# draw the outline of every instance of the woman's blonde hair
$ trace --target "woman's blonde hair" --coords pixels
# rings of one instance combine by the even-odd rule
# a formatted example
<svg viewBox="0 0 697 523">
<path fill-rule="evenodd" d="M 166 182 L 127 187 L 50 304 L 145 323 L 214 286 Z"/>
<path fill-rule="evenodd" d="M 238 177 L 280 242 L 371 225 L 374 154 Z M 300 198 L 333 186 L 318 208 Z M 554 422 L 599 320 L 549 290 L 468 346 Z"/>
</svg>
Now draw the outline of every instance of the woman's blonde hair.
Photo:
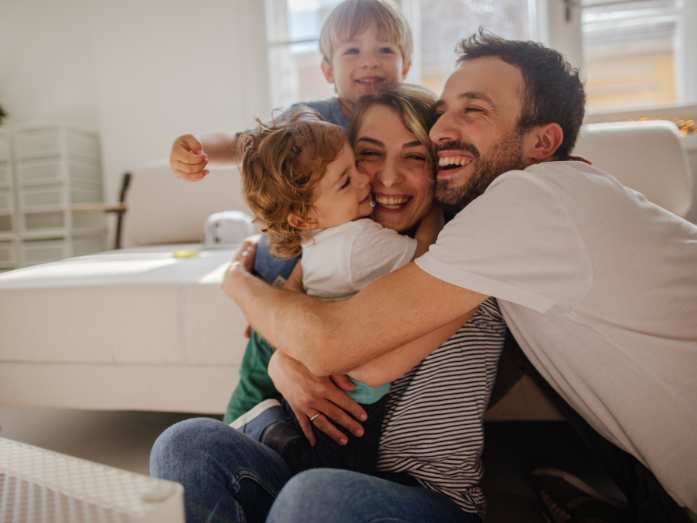
<svg viewBox="0 0 697 523">
<path fill-rule="evenodd" d="M 428 154 L 427 159 L 431 170 L 436 166 L 436 160 L 429 134 L 431 128 L 438 118 L 434 110 L 437 99 L 433 93 L 427 89 L 409 84 L 394 84 L 382 87 L 377 93 L 361 97 L 354 107 L 349 135 L 350 142 L 354 146 L 358 131 L 368 110 L 375 106 L 384 106 L 396 112 L 407 130 L 414 134 L 421 144 L 425 146 Z"/>
<path fill-rule="evenodd" d="M 394 43 L 399 47 L 405 65 L 410 61 L 413 48 L 412 36 L 408 23 L 394 2 L 390 0 L 346 0 L 337 6 L 330 14 L 323 25 L 319 40 L 320 50 L 325 60 L 331 64 L 334 51 L 341 43 L 345 42 L 369 29 L 374 23 L 379 39 Z"/>
<path fill-rule="evenodd" d="M 291 257 L 300 254 L 305 237 L 302 230 L 290 225 L 288 218 L 292 213 L 303 221 L 319 196 L 316 190 L 330 163 L 334 161 L 348 141 L 341 127 L 323 121 L 316 112 L 308 108 L 298 108 L 284 121 L 275 120 L 272 124 L 265 124 L 257 119 L 258 127 L 241 135 L 240 144 L 243 154 L 241 170 L 242 190 L 245 201 L 267 235 L 272 253 L 280 257 Z"/>
</svg>

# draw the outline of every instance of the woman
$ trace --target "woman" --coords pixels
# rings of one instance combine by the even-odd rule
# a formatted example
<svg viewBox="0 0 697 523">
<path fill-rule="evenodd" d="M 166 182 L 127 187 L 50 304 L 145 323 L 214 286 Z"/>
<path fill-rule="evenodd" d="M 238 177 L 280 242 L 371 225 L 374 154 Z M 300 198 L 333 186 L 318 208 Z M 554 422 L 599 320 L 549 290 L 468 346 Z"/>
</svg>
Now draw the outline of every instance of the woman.
<svg viewBox="0 0 697 523">
<path fill-rule="evenodd" d="M 349 482 L 365 482 L 368 491 L 389 492 L 390 499 L 366 507 L 384 512 L 363 514 L 360 518 L 395 517 L 405 521 L 480 521 L 485 505 L 478 483 L 481 476 L 480 458 L 483 439 L 481 419 L 495 378 L 496 364 L 506 330 L 494 301 L 483 304 L 482 309 L 454 337 L 393 384 L 382 429 L 377 477 L 326 469 L 320 472 L 344 477 Z M 273 451 L 214 420 L 189 420 L 168 429 L 156 442 L 151 460 L 152 475 L 183 482 L 187 492 L 187 516 L 190 521 L 206 521 L 212 510 L 224 520 L 263 521 L 276 496 L 292 475 L 286 463 Z M 411 232 L 430 209 L 433 198 L 433 159 L 428 133 L 433 117 L 433 96 L 420 89 L 401 85 L 362 100 L 357 106 L 351 132 L 359 168 L 369 175 L 377 204 L 372 218 L 385 226 L 403 232 Z M 336 405 L 360 417 L 360 410 L 327 378 L 312 377 L 303 366 L 280 353 L 274 354 L 268 372 L 295 411 L 309 439 L 313 437 L 309 421 L 338 441 L 344 436 L 330 423 L 329 418 L 359 434 L 360 426 Z M 354 377 L 360 380 L 395 380 L 391 366 L 365 366 Z M 302 520 L 328 521 L 329 514 L 307 514 L 302 506 L 296 506 Z M 303 383 L 311 383 L 317 393 L 311 395 L 301 392 Z M 387 482 L 388 488 L 373 489 L 373 482 Z M 273 509 L 282 515 L 290 507 Z M 292 485 L 301 486 L 303 474 Z M 284 496 L 294 502 L 307 501 Z M 308 401 L 301 399 L 312 396 L 318 399 Z"/>
</svg>

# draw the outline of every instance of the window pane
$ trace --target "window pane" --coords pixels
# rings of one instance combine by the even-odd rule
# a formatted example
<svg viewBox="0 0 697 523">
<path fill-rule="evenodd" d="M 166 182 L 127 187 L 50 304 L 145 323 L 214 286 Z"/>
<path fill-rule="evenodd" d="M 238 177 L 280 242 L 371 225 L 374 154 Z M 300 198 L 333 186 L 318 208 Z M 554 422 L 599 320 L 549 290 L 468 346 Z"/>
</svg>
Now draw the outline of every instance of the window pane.
<svg viewBox="0 0 697 523">
<path fill-rule="evenodd" d="M 489 31 L 508 39 L 529 39 L 528 0 L 419 0 L 422 72 L 422 84 L 439 95 L 448 76 L 452 72 L 455 60 L 454 49 L 458 42 L 476 32 L 482 26 Z"/>
<path fill-rule="evenodd" d="M 455 59 L 454 48 L 459 41 L 475 32 L 482 26 L 494 33 L 509 39 L 530 39 L 528 12 L 529 0 L 401 0 L 401 5 L 409 4 L 412 17 L 410 22 L 420 35 L 420 48 L 415 49 L 413 61 L 420 64 L 421 77 L 415 79 L 436 93 L 440 93 L 447 77 L 452 71 Z M 267 34 L 269 45 L 269 60 L 272 102 L 274 107 L 286 107 L 293 103 L 328 98 L 334 94 L 333 86 L 328 85 L 320 70 L 321 57 L 319 53 L 317 39 L 324 21 L 334 7 L 340 2 L 336 0 L 266 0 Z"/>
<path fill-rule="evenodd" d="M 320 69 L 322 58 L 319 52 L 318 40 L 324 20 L 341 0 L 266 0 L 267 38 L 269 45 L 269 60 L 272 106 L 282 109 L 299 101 L 310 101 L 329 98 L 334 94 L 333 86 L 327 83 Z"/>
<path fill-rule="evenodd" d="M 272 100 L 273 108 L 285 108 L 299 101 L 312 101 L 330 98 L 334 94 L 333 85 L 327 83 L 320 68 L 322 59 L 317 42 L 307 44 L 296 44 L 269 47 L 269 59 Z M 297 50 L 298 45 L 310 46 L 309 50 Z"/>
<path fill-rule="evenodd" d="M 631 0 L 610 2 L 599 0 L 585 0 L 582 19 L 586 84 L 589 109 L 640 107 L 676 103 L 676 38 L 682 3 L 678 0 Z"/>
</svg>

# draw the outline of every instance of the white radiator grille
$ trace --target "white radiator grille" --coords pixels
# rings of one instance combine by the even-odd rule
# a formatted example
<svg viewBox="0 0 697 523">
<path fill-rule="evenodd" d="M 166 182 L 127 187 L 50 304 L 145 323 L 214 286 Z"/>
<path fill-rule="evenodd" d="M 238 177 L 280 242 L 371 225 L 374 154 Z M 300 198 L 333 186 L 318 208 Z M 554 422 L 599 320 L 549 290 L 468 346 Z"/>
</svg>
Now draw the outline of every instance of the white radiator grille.
<svg viewBox="0 0 697 523">
<path fill-rule="evenodd" d="M 145 521 L 173 521 L 171 515 L 166 519 L 152 518 L 163 504 L 178 505 L 178 512 L 183 512 L 182 494 L 183 490 L 180 485 L 113 468 L 0 438 L 0 523 L 88 523 L 127 523 Z"/>
</svg>

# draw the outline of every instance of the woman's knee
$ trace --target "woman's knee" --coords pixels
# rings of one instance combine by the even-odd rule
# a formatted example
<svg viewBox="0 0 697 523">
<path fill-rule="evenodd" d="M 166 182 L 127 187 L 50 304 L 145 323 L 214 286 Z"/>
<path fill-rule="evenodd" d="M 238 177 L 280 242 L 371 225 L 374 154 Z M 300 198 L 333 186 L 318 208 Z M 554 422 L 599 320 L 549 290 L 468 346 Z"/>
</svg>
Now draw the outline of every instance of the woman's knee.
<svg viewBox="0 0 697 523">
<path fill-rule="evenodd" d="M 480 521 L 475 514 L 466 514 L 447 496 L 421 487 L 404 485 L 372 476 L 344 470 L 324 469 L 315 469 L 298 474 L 286 484 L 274 503 L 266 523 L 324 523 L 331 521 L 344 523 L 415 522 L 431 521 L 446 522 Z"/>
<path fill-rule="evenodd" d="M 365 477 L 361 474 L 348 471 L 332 469 L 313 469 L 294 476 L 284 487 L 277 498 L 267 519 L 267 523 L 279 522 L 298 523 L 322 522 L 336 520 L 338 513 L 348 521 L 353 521 L 353 515 L 345 512 L 346 508 L 350 510 L 361 504 L 353 494 L 353 483 L 356 477 Z"/>
<path fill-rule="evenodd" d="M 220 446 L 221 442 L 229 439 L 229 432 L 234 430 L 218 421 L 210 418 L 194 418 L 177 423 L 165 430 L 157 439 L 152 448 L 150 459 L 150 471 L 152 476 L 168 479 L 179 476 L 182 471 L 192 459 L 199 460 L 202 454 L 211 454 L 215 452 L 215 448 Z"/>
</svg>

